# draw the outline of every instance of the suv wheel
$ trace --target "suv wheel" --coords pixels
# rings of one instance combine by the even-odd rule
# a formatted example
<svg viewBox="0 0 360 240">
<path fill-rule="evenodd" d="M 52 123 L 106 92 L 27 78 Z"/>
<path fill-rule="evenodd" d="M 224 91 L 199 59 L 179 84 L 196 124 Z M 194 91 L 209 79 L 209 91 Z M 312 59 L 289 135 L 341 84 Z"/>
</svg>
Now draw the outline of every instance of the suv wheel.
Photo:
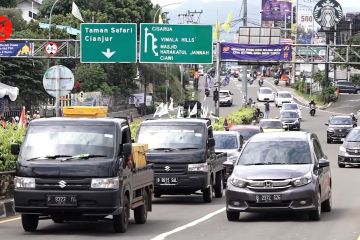
<svg viewBox="0 0 360 240">
<path fill-rule="evenodd" d="M 356 90 L 355 93 L 356 94 L 360 94 L 360 90 Z"/>
<path fill-rule="evenodd" d="M 327 200 L 325 200 L 322 204 L 322 211 L 326 212 L 330 212 L 332 209 L 332 194 L 331 187 L 329 191 L 329 196 Z"/>
<path fill-rule="evenodd" d="M 38 227 L 39 217 L 38 215 L 26 214 L 22 214 L 21 217 L 23 229 L 27 232 L 32 232 L 36 231 L 37 227 Z"/>
<path fill-rule="evenodd" d="M 238 221 L 240 216 L 240 212 L 234 212 L 226 211 L 228 221 Z"/>
<path fill-rule="evenodd" d="M 321 196 L 320 192 L 318 192 L 317 197 L 317 205 L 315 210 L 309 211 L 308 216 L 309 214 L 309 219 L 313 221 L 319 221 L 321 217 Z"/>
</svg>

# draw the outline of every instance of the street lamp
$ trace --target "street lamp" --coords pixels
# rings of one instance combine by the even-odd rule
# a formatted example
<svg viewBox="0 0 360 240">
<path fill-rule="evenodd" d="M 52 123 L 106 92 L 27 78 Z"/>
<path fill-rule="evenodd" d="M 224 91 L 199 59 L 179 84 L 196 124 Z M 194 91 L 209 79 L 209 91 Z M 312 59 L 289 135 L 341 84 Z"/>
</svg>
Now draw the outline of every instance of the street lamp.
<svg viewBox="0 0 360 240">
<path fill-rule="evenodd" d="M 174 3 L 168 4 L 162 6 L 157 9 L 154 15 L 153 22 L 154 24 L 156 21 L 156 16 L 161 9 L 165 7 L 173 5 L 181 4 L 184 2 L 178 2 Z"/>
<path fill-rule="evenodd" d="M 59 0 L 55 0 L 55 1 L 52 6 L 50 11 L 49 22 L 49 31 L 48 38 L 50 41 L 51 37 L 51 27 L 52 13 L 54 7 Z"/>
</svg>

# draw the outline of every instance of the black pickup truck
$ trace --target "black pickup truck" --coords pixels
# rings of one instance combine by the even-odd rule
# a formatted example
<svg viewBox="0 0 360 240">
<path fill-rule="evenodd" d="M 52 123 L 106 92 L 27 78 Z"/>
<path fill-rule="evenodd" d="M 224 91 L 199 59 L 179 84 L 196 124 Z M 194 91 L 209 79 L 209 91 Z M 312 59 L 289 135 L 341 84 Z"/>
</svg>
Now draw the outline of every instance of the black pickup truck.
<svg viewBox="0 0 360 240">
<path fill-rule="evenodd" d="M 204 202 L 211 202 L 215 191 L 215 197 L 222 197 L 223 193 L 223 179 L 224 169 L 223 164 L 226 160 L 226 153 L 216 154 L 214 149 L 215 143 L 210 119 L 193 119 L 170 119 L 148 120 L 142 122 L 139 128 L 136 141 L 139 143 L 146 143 L 150 146 L 147 155 L 148 161 L 154 165 L 155 179 L 154 184 L 154 196 L 168 195 L 192 194 L 201 189 Z"/>
<path fill-rule="evenodd" d="M 131 157 L 132 146 L 130 131 L 127 120 L 106 118 L 96 119 L 53 118 L 35 120 L 30 123 L 24 141 L 22 145 L 11 145 L 12 153 L 18 156 L 15 181 L 15 210 L 21 214 L 22 224 L 25 231 L 36 231 L 40 219 L 52 219 L 56 224 L 66 221 L 101 220 L 112 214 L 112 221 L 115 232 L 123 232 L 127 230 L 131 209 L 134 210 L 135 223 L 144 224 L 147 219 L 147 212 L 152 210 L 152 201 L 154 174 L 151 164 L 136 170 Z"/>
</svg>

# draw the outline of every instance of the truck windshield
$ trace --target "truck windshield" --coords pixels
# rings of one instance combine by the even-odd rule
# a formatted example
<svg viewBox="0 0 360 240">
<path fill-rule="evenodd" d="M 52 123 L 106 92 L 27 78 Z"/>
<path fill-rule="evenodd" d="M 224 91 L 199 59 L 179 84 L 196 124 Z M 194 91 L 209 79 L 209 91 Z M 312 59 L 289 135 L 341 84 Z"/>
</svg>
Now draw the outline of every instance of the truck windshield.
<svg viewBox="0 0 360 240">
<path fill-rule="evenodd" d="M 95 155 L 102 155 L 108 157 L 113 157 L 114 153 L 114 142 L 115 138 L 114 134 L 116 131 L 115 126 L 98 125 L 94 126 L 88 125 L 66 125 L 36 126 L 32 125 L 28 130 L 24 141 L 22 145 L 21 154 L 22 159 L 29 159 L 50 156 L 72 156 L 84 154 Z"/>
<path fill-rule="evenodd" d="M 166 148 L 178 149 L 185 148 L 203 148 L 204 140 L 204 127 L 196 125 L 174 125 L 160 126 L 158 125 L 154 126 L 146 125 L 142 125 L 139 130 L 137 142 L 147 144 L 149 145 L 149 149 Z"/>
</svg>

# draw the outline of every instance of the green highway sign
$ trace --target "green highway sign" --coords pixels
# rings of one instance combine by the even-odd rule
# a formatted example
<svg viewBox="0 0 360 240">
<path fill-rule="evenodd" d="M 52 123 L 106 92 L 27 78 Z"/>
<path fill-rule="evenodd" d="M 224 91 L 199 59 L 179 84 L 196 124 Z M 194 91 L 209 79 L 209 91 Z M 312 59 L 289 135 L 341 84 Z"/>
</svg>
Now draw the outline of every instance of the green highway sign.
<svg viewBox="0 0 360 240">
<path fill-rule="evenodd" d="M 193 63 L 191 64 L 200 63 L 213 63 L 213 56 L 212 25 L 179 25 L 157 24 L 152 24 L 142 23 L 140 26 L 140 63 Z"/>
<path fill-rule="evenodd" d="M 81 23 L 81 62 L 84 63 L 116 63 L 115 62 L 132 63 L 137 61 L 137 25 L 134 23 Z"/>
</svg>

